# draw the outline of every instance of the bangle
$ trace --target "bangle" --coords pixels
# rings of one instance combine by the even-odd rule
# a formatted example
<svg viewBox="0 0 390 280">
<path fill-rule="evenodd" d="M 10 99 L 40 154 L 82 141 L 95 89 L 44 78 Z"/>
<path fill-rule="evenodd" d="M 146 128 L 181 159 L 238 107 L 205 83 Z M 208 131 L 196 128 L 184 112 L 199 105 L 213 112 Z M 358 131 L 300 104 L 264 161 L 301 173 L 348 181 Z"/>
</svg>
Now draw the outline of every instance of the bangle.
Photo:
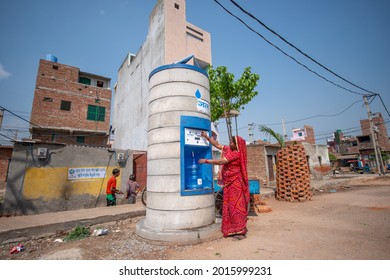
<svg viewBox="0 0 390 280">
<path fill-rule="evenodd" d="M 209 163 L 209 162 L 206 158 L 205 163 Z"/>
</svg>

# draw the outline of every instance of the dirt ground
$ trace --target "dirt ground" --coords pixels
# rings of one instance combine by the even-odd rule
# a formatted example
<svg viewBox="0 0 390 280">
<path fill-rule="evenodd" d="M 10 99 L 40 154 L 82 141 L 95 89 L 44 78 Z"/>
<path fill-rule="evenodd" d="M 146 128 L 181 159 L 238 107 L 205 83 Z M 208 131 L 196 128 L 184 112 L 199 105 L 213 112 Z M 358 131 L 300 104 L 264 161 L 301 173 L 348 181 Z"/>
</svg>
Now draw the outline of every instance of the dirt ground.
<svg viewBox="0 0 390 280">
<path fill-rule="evenodd" d="M 352 184 L 335 186 L 314 192 L 312 201 L 291 203 L 268 198 L 263 200 L 271 211 L 267 213 L 251 213 L 248 220 L 248 234 L 246 239 L 239 241 L 228 238 L 221 238 L 195 245 L 181 246 L 153 244 L 139 239 L 135 233 L 135 226 L 142 217 L 93 226 L 90 231 L 100 228 L 109 229 L 108 234 L 101 236 L 90 236 L 78 241 L 61 242 L 67 233 L 58 234 L 49 238 L 31 239 L 24 242 L 25 250 L 16 254 L 10 254 L 10 249 L 17 244 L 4 244 L 0 246 L 0 259 L 29 260 L 127 260 L 131 259 L 144 260 L 173 260 L 177 259 L 214 260 L 246 259 L 253 260 L 380 260 L 390 260 L 390 176 L 377 177 L 356 181 Z"/>
</svg>

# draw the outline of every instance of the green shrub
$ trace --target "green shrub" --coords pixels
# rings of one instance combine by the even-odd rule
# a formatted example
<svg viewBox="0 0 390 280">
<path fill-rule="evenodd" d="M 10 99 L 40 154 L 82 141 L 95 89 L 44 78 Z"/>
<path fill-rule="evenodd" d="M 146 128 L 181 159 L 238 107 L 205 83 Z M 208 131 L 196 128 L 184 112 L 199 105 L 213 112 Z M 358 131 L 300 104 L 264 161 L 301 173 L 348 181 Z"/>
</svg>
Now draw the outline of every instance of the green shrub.
<svg viewBox="0 0 390 280">
<path fill-rule="evenodd" d="M 84 238 L 90 235 L 90 233 L 89 229 L 85 227 L 78 226 L 70 232 L 64 239 L 66 241 L 79 240 Z"/>
</svg>

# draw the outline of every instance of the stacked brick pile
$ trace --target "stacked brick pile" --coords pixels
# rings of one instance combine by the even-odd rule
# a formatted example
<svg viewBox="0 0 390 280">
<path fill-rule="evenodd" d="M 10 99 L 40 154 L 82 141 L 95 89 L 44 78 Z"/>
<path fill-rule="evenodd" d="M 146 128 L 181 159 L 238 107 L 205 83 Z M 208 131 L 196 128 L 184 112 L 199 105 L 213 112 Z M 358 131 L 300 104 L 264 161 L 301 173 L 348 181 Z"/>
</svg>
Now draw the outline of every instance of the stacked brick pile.
<svg viewBox="0 0 390 280">
<path fill-rule="evenodd" d="M 278 161 L 276 179 L 277 187 L 275 195 L 276 199 L 287 201 L 304 201 L 312 199 L 312 193 L 310 189 L 310 178 L 306 155 L 303 145 L 299 143 L 295 143 L 290 145 L 289 145 L 282 149 L 277 154 L 277 163 Z"/>
<path fill-rule="evenodd" d="M 272 211 L 271 208 L 267 207 L 265 201 L 261 200 L 260 195 L 258 194 L 251 194 L 250 205 L 250 212 L 263 213 L 267 213 Z"/>
</svg>

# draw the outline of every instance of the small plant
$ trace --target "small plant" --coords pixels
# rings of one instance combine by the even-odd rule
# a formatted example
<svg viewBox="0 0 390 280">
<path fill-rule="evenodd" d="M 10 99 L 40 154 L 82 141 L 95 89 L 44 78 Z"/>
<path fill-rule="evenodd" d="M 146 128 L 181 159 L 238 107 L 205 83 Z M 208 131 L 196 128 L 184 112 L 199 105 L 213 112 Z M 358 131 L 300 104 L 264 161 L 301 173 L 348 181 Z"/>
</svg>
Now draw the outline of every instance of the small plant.
<svg viewBox="0 0 390 280">
<path fill-rule="evenodd" d="M 90 233 L 89 229 L 85 227 L 78 226 L 70 232 L 64 239 L 64 241 L 68 241 L 79 240 L 84 238 L 90 235 Z"/>
</svg>

